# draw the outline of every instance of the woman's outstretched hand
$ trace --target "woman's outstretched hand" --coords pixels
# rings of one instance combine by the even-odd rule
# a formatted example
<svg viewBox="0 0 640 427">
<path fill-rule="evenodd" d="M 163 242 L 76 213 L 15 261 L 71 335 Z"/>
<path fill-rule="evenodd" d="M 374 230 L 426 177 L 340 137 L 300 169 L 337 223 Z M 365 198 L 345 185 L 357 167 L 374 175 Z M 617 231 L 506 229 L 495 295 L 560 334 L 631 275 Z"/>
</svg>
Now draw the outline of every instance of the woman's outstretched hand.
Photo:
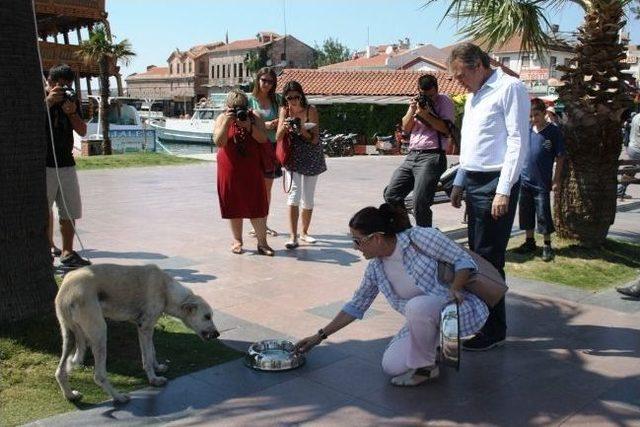
<svg viewBox="0 0 640 427">
<path fill-rule="evenodd" d="M 294 353 L 306 353 L 310 351 L 314 347 L 319 344 L 322 340 L 320 336 L 316 334 L 302 339 L 295 344 L 294 349 Z"/>
</svg>

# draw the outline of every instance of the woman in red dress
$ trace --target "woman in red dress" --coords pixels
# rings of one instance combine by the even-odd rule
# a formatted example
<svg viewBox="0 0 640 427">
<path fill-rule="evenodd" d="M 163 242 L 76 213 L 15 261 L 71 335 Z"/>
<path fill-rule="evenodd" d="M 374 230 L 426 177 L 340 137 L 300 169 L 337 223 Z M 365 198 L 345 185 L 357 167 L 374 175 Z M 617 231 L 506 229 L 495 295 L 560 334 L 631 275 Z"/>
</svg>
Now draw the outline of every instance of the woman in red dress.
<svg viewBox="0 0 640 427">
<path fill-rule="evenodd" d="M 266 218 L 268 211 L 268 203 L 258 144 L 269 143 L 263 121 L 248 109 L 248 100 L 244 92 L 235 89 L 229 92 L 226 102 L 227 111 L 216 119 L 214 130 L 214 140 L 218 148 L 217 157 L 217 188 L 222 218 L 229 219 L 234 240 L 232 252 L 236 254 L 243 254 L 242 230 L 244 218 L 249 218 L 254 228 L 258 241 L 257 252 L 261 255 L 274 256 L 274 251 L 269 246 L 266 239 Z"/>
</svg>

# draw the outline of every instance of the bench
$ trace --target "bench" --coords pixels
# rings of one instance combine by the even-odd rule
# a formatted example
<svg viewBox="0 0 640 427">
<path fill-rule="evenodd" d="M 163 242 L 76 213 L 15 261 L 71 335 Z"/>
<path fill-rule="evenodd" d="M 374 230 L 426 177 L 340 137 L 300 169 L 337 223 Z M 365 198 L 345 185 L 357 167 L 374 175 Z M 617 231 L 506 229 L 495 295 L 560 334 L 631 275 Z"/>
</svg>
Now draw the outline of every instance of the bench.
<svg viewBox="0 0 640 427">
<path fill-rule="evenodd" d="M 640 178 L 635 177 L 636 173 L 640 172 L 640 160 L 621 159 L 619 162 L 619 166 L 622 166 L 617 170 L 617 175 L 619 175 L 618 183 L 626 186 L 632 184 L 640 184 Z M 621 202 L 625 197 L 625 192 L 623 192 L 619 195 Z"/>
</svg>

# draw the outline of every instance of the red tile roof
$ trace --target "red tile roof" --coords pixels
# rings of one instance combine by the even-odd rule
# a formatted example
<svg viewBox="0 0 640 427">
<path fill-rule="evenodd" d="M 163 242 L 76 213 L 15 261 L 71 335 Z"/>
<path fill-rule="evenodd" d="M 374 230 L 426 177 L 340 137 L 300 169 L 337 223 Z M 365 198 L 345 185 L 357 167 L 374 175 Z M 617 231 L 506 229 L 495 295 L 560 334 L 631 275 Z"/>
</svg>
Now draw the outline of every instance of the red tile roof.
<svg viewBox="0 0 640 427">
<path fill-rule="evenodd" d="M 390 56 L 385 54 L 380 54 L 368 58 L 366 57 L 362 57 L 341 62 L 319 67 L 320 70 L 335 70 L 352 68 L 357 67 L 384 67 L 386 63 L 386 59 Z"/>
<path fill-rule="evenodd" d="M 149 77 L 158 77 L 166 75 L 168 76 L 169 74 L 169 68 L 167 67 L 154 67 L 148 70 L 149 71 L 134 74 L 128 77 L 127 79 L 129 79 L 133 78 L 133 79 Z"/>
<path fill-rule="evenodd" d="M 417 90 L 417 80 L 424 72 L 407 71 L 403 70 L 375 71 L 339 71 L 304 69 L 285 69 L 279 77 L 277 90 L 281 92 L 285 83 L 291 80 L 297 80 L 303 87 L 306 95 L 338 95 L 371 96 L 409 96 L 415 94 Z M 465 89 L 447 73 L 442 72 L 433 73 L 438 80 L 439 92 L 451 95 L 466 93 Z"/>
<path fill-rule="evenodd" d="M 227 44 L 224 44 L 215 48 L 210 51 L 212 52 L 222 52 L 238 50 L 243 50 L 255 48 L 266 44 L 261 42 L 258 39 L 254 38 L 250 39 L 239 40 L 233 41 Z"/>
</svg>

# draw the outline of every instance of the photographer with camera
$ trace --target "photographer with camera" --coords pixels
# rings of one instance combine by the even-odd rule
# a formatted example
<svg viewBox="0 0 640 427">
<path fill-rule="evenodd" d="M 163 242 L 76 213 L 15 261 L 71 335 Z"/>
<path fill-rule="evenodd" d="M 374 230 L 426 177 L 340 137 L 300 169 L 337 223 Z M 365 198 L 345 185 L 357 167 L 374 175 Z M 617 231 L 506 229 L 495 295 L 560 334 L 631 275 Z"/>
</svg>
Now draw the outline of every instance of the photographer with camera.
<svg viewBox="0 0 640 427">
<path fill-rule="evenodd" d="M 297 236 L 299 212 L 299 205 L 302 205 L 301 213 L 302 229 L 300 240 L 310 244 L 316 243 L 316 239 L 308 234 L 311 219 L 314 205 L 314 196 L 318 175 L 327 170 L 324 154 L 319 139 L 319 118 L 316 108 L 308 104 L 302 86 L 297 81 L 288 81 L 283 88 L 283 106 L 280 112 L 276 137 L 280 140 L 287 132 L 291 139 L 291 160 L 285 167 L 292 180 L 291 189 L 288 199 L 290 227 L 290 240 L 284 245 L 288 249 L 295 249 L 299 245 Z"/>
<path fill-rule="evenodd" d="M 86 135 L 87 127 L 80 114 L 80 105 L 76 93 L 71 87 L 75 77 L 73 70 L 66 64 L 61 64 L 51 68 L 45 81 L 46 103 L 49 111 L 46 130 L 47 140 L 47 156 L 46 165 L 47 195 L 50 213 L 48 233 L 53 256 L 60 256 L 61 266 L 68 268 L 76 268 L 92 264 L 89 260 L 83 258 L 73 250 L 75 231 L 75 220 L 82 217 L 82 208 L 80 192 L 73 154 L 74 139 L 73 130 L 81 136 Z M 53 238 L 53 215 L 51 211 L 55 201 L 57 207 L 62 241 L 62 249 L 55 248 Z"/>
<path fill-rule="evenodd" d="M 385 202 L 398 206 L 404 206 L 404 201 L 407 195 L 413 190 L 415 203 L 414 208 L 416 224 L 423 227 L 432 227 L 432 214 L 431 207 L 439 179 L 447 166 L 447 160 L 445 152 L 447 148 L 449 132 L 447 121 L 452 122 L 454 118 L 454 104 L 447 96 L 438 93 L 438 85 L 436 77 L 430 73 L 420 77 L 418 81 L 419 94 L 410 100 L 408 109 L 402 120 L 402 131 L 410 132 L 409 151 L 405 160 L 394 173 L 388 186 L 384 192 Z"/>
<path fill-rule="evenodd" d="M 259 144 L 269 143 L 263 121 L 248 108 L 248 99 L 245 93 L 237 89 L 233 89 L 228 93 L 226 101 L 227 110 L 216 119 L 214 127 L 214 141 L 219 148 L 217 154 L 217 190 L 222 217 L 230 220 L 234 242 L 231 249 L 233 254 L 243 254 L 242 230 L 244 217 L 250 219 L 258 241 L 257 253 L 261 255 L 273 256 L 275 251 L 267 244 L 266 229 L 266 218 L 268 211 L 268 202 L 261 161 Z"/>
</svg>

